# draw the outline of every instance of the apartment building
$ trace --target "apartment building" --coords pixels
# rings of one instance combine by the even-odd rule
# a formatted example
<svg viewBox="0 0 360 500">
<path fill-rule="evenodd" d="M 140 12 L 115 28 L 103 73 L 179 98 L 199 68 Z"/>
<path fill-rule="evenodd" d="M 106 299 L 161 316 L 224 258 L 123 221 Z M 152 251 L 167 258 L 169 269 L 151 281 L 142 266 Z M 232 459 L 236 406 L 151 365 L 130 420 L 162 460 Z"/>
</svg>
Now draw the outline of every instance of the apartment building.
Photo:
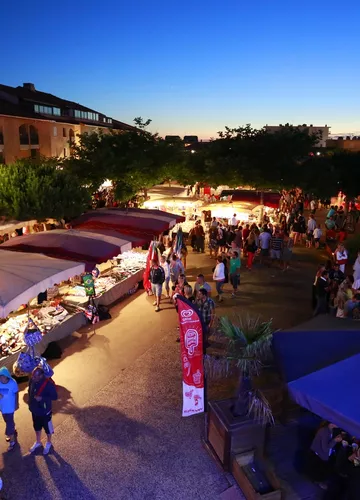
<svg viewBox="0 0 360 500">
<path fill-rule="evenodd" d="M 296 125 L 301 131 L 307 130 L 309 135 L 314 134 L 319 134 L 321 138 L 318 142 L 317 147 L 326 147 L 326 142 L 329 138 L 330 131 L 330 127 L 326 125 L 324 126 L 317 126 L 304 124 L 302 125 Z M 284 125 L 272 126 L 266 125 L 265 130 L 270 133 L 278 132 Z"/>
<path fill-rule="evenodd" d="M 12 87 L 0 84 L 0 163 L 10 163 L 18 159 L 29 157 L 50 156 L 64 157 L 69 156 L 72 144 L 76 143 L 78 135 L 85 132 L 100 131 L 107 132 L 112 129 L 120 132 L 133 129 L 133 127 L 105 115 L 99 112 L 74 102 L 59 98 L 51 94 L 36 90 L 35 85 L 31 83 L 25 83 L 20 87 Z"/>
</svg>

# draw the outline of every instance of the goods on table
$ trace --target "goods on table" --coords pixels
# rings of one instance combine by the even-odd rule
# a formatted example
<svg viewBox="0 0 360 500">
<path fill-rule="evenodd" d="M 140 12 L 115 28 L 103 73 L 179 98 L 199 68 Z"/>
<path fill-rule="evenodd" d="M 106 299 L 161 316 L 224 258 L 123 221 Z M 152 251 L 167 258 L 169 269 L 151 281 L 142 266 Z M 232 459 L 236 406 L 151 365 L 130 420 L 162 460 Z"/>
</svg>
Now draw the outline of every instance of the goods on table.
<svg viewBox="0 0 360 500">
<path fill-rule="evenodd" d="M 24 339 L 24 333 L 28 323 L 28 313 L 9 317 L 8 320 L 0 325 L 0 358 L 7 356 L 16 352 L 25 346 Z M 66 309 L 59 305 L 54 306 L 51 305 L 31 310 L 31 317 L 35 322 L 37 327 L 43 335 L 49 332 L 61 323 L 69 314 Z"/>
</svg>

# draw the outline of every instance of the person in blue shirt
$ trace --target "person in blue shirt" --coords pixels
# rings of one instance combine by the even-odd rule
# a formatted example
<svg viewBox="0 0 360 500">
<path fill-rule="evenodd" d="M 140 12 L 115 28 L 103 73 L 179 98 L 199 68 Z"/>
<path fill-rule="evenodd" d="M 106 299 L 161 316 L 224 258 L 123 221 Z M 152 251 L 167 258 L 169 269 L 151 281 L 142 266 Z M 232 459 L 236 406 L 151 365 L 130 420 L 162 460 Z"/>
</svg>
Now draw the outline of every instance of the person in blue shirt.
<svg viewBox="0 0 360 500">
<path fill-rule="evenodd" d="M 6 425 L 5 429 L 6 439 L 9 443 L 8 451 L 12 451 L 16 444 L 16 432 L 14 418 L 14 414 L 18 406 L 18 386 L 15 380 L 11 376 L 10 372 L 5 366 L 0 369 L 0 410 Z"/>
<path fill-rule="evenodd" d="M 328 220 L 329 218 L 334 216 L 336 214 L 336 210 L 335 210 L 334 206 L 331 206 L 330 210 L 328 212 L 327 216 Z"/>
</svg>

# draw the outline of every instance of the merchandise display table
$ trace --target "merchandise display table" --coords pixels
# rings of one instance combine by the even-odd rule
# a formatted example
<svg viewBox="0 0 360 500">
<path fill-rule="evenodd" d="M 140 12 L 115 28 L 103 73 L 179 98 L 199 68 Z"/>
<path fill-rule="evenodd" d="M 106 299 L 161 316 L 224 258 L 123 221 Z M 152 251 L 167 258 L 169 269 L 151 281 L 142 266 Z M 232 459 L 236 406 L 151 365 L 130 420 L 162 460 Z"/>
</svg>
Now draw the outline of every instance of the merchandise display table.
<svg viewBox="0 0 360 500">
<path fill-rule="evenodd" d="M 82 312 L 71 315 L 55 328 L 44 335 L 43 336 L 41 341 L 35 348 L 36 354 L 42 354 L 46 349 L 50 342 L 58 341 L 70 335 L 77 330 L 83 326 L 87 324 L 87 320 Z M 26 351 L 27 347 L 23 347 L 22 349 L 15 353 L 9 355 L 0 359 L 0 367 L 4 366 L 8 368 L 11 373 L 14 364 L 18 357 L 18 356 L 21 351 Z"/>
</svg>

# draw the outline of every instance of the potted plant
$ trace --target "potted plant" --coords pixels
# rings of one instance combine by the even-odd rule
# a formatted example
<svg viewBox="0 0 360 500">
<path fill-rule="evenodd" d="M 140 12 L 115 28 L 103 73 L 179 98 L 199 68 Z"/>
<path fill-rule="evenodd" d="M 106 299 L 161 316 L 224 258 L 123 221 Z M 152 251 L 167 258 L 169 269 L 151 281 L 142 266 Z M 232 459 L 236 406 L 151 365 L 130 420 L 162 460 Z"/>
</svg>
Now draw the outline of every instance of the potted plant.
<svg viewBox="0 0 360 500">
<path fill-rule="evenodd" d="M 208 379 L 217 379 L 236 374 L 238 381 L 235 397 L 230 399 L 210 402 L 208 406 L 207 445 L 216 455 L 225 469 L 229 470 L 232 455 L 253 449 L 262 455 L 265 442 L 265 426 L 274 422 L 271 407 L 262 391 L 254 387 L 254 378 L 259 376 L 264 365 L 264 360 L 268 359 L 271 353 L 271 346 L 273 329 L 271 321 L 264 322 L 257 318 L 236 316 L 233 321 L 226 317 L 221 317 L 214 336 L 222 341 L 223 346 L 220 352 L 205 355 L 204 361 L 206 374 Z"/>
</svg>

